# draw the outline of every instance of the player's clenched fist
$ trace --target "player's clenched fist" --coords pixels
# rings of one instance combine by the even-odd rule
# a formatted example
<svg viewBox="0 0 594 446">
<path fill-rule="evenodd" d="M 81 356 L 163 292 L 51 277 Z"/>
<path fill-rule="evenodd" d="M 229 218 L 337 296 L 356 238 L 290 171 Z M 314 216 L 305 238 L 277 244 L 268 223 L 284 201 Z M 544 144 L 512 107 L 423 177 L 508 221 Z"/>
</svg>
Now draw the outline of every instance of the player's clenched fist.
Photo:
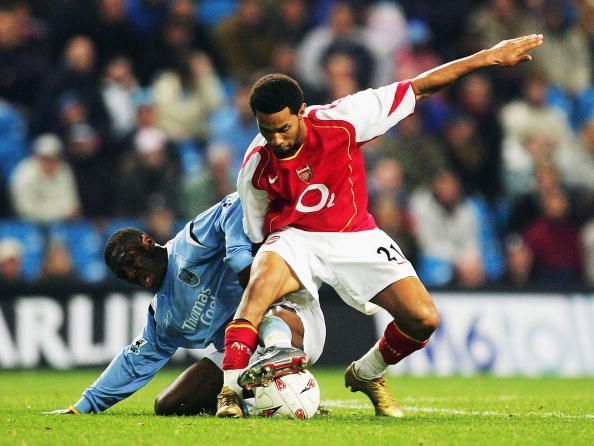
<svg viewBox="0 0 594 446">
<path fill-rule="evenodd" d="M 487 50 L 488 56 L 492 65 L 509 66 L 513 66 L 523 62 L 531 61 L 532 57 L 527 52 L 539 46 L 543 43 L 543 34 L 531 34 L 533 35 L 524 36 L 513 39 L 501 41 L 500 43 Z"/>
</svg>

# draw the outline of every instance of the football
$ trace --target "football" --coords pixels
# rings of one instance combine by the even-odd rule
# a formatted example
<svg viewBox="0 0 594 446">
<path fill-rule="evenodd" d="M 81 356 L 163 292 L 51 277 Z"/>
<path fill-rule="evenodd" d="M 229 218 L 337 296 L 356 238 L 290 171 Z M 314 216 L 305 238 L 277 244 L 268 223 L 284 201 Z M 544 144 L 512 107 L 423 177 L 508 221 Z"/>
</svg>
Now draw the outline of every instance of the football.
<svg viewBox="0 0 594 446">
<path fill-rule="evenodd" d="M 286 375 L 272 380 L 265 386 L 261 386 L 254 388 L 256 410 L 261 415 L 267 417 L 285 417 L 301 419 L 308 419 L 313 417 L 317 412 L 320 402 L 320 390 L 317 382 L 311 371 L 305 370 L 306 371 Z"/>
</svg>

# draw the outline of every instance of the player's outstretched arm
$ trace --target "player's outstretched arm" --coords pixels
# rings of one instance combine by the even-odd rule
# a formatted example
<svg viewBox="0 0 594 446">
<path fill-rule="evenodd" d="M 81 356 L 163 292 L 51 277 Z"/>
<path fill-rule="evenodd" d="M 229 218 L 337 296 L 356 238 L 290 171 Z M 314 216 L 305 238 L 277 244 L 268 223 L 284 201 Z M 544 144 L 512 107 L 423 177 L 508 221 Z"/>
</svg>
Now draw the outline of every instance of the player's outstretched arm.
<svg viewBox="0 0 594 446">
<path fill-rule="evenodd" d="M 533 34 L 509 40 L 505 40 L 490 48 L 478 52 L 470 56 L 447 63 L 425 72 L 411 80 L 417 100 L 424 98 L 442 89 L 468 74 L 483 67 L 496 66 L 511 67 L 523 62 L 531 61 L 533 59 L 527 52 L 543 44 L 543 34 Z"/>
<path fill-rule="evenodd" d="M 51 415 L 82 414 L 102 412 L 131 395 L 141 388 L 166 364 L 178 348 L 157 340 L 156 327 L 152 314 L 147 312 L 147 322 L 141 335 L 134 340 L 131 345 L 127 346 L 114 358 L 110 364 L 95 382 L 85 390 L 79 401 L 65 409 L 60 409 L 44 414 Z"/>
</svg>

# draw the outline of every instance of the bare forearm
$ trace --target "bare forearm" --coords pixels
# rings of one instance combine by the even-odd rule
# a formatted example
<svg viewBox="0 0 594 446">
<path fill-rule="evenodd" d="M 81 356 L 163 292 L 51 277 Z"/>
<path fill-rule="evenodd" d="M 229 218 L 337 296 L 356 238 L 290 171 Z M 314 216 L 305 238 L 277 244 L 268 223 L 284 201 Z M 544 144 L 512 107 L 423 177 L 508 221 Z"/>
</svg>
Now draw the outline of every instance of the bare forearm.
<svg viewBox="0 0 594 446">
<path fill-rule="evenodd" d="M 413 87 L 417 97 L 417 100 L 430 95 L 448 86 L 464 76 L 484 67 L 491 65 L 488 58 L 485 49 L 470 56 L 444 64 L 425 72 L 419 75 L 411 81 Z"/>
<path fill-rule="evenodd" d="M 450 62 L 423 73 L 418 76 L 411 81 L 416 94 L 417 100 L 436 92 L 451 84 L 464 76 L 484 67 L 493 66 L 511 67 L 523 62 L 528 62 L 533 58 L 527 53 L 543 43 L 543 36 L 539 33 L 508 40 L 504 40 L 491 48 L 480 51 L 470 56 Z"/>
</svg>

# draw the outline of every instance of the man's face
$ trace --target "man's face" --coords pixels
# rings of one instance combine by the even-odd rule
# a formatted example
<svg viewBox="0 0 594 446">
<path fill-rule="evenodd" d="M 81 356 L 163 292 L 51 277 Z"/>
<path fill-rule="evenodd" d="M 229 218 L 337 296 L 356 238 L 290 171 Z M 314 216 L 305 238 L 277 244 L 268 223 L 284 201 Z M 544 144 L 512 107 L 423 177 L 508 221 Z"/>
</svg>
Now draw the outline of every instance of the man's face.
<svg viewBox="0 0 594 446">
<path fill-rule="evenodd" d="M 258 111 L 256 113 L 257 122 L 260 132 L 277 156 L 281 158 L 288 156 L 298 149 L 303 142 L 305 133 L 305 126 L 302 121 L 305 108 L 304 103 L 297 114 L 293 114 L 288 107 L 276 113 L 270 114 L 265 114 Z"/>
<path fill-rule="evenodd" d="M 21 276 L 22 270 L 22 262 L 20 258 L 16 257 L 10 257 L 0 263 L 0 279 L 10 282 L 19 280 Z"/>
<path fill-rule="evenodd" d="M 54 157 L 42 156 L 38 156 L 39 164 L 43 173 L 49 176 L 53 176 L 58 170 L 60 166 L 60 162 L 59 158 Z"/>
<path fill-rule="evenodd" d="M 113 261 L 110 264 L 110 268 L 118 277 L 132 284 L 139 285 L 154 292 L 159 289 L 163 281 L 167 267 L 167 262 L 166 257 L 161 256 L 152 239 L 144 233 L 142 240 L 142 244 L 124 247 L 118 246 L 112 256 Z"/>
</svg>

